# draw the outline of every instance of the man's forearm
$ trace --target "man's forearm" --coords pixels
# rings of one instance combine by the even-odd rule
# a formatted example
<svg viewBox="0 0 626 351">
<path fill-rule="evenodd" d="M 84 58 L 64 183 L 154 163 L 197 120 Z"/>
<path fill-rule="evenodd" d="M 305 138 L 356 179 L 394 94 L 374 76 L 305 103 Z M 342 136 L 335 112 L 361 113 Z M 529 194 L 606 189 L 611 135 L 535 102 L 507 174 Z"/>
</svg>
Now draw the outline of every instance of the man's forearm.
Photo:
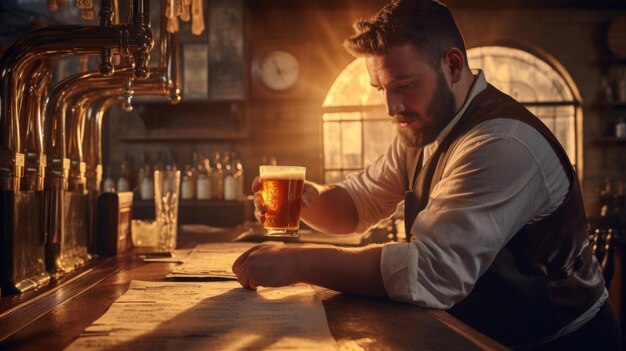
<svg viewBox="0 0 626 351">
<path fill-rule="evenodd" d="M 298 281 L 328 288 L 333 290 L 361 295 L 380 297 L 387 297 L 382 279 L 380 267 L 382 245 L 373 245 L 361 248 L 343 248 L 331 246 L 323 246 L 313 245 L 300 248 L 295 250 L 296 274 Z"/>
<path fill-rule="evenodd" d="M 302 209 L 301 217 L 307 224 L 316 229 L 323 232 L 339 234 L 345 234 L 354 232 L 358 223 L 358 214 L 352 198 L 346 190 L 336 185 L 315 185 L 320 192 L 320 197 L 312 204 L 308 207 Z"/>
</svg>

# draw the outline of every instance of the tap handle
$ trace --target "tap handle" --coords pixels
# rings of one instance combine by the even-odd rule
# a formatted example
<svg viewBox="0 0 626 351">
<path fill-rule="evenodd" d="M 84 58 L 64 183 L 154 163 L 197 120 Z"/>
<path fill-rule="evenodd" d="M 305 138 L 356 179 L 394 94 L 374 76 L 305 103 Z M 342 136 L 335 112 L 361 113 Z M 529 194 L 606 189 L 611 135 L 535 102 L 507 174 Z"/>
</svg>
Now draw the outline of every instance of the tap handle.
<svg viewBox="0 0 626 351">
<path fill-rule="evenodd" d="M 150 54 L 140 50 L 137 50 L 132 53 L 134 63 L 134 67 L 133 76 L 136 79 L 143 80 L 148 78 L 150 73 L 148 66 Z"/>
<path fill-rule="evenodd" d="M 114 67 L 111 62 L 112 54 L 110 49 L 102 49 L 101 48 L 100 53 L 101 62 L 98 68 L 100 74 L 104 76 L 109 76 L 113 75 L 114 71 Z"/>
</svg>

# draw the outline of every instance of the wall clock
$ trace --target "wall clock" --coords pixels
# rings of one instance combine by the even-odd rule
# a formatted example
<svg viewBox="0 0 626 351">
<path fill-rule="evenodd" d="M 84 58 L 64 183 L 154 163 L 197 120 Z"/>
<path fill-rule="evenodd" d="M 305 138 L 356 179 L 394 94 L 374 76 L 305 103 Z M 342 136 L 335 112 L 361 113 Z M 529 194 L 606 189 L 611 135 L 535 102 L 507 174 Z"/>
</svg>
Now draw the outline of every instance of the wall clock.
<svg viewBox="0 0 626 351">
<path fill-rule="evenodd" d="M 273 50 L 265 55 L 261 61 L 259 75 L 261 81 L 266 88 L 275 91 L 282 91 L 291 88 L 297 81 L 300 75 L 300 64 L 297 57 L 289 51 L 281 50 Z"/>
<path fill-rule="evenodd" d="M 253 98 L 294 98 L 302 96 L 305 86 L 303 82 L 305 74 L 305 64 L 306 60 L 305 49 L 303 46 L 291 45 L 264 45 L 253 49 L 252 58 L 252 76 L 251 85 Z"/>
</svg>

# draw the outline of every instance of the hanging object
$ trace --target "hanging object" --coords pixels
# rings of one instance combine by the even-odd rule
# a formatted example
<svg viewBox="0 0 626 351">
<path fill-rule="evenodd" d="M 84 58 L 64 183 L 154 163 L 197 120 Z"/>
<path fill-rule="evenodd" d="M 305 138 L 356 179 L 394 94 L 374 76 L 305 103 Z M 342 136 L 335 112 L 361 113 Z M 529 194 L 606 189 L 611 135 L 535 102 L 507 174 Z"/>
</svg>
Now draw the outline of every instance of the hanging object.
<svg viewBox="0 0 626 351">
<path fill-rule="evenodd" d="M 181 12 L 180 19 L 185 22 L 189 22 L 191 19 L 191 8 L 190 10 L 191 4 L 191 0 L 185 0 L 181 1 L 183 2 L 182 10 Z"/>
<path fill-rule="evenodd" d="M 170 33 L 176 33 L 179 31 L 179 27 L 178 18 L 176 17 L 172 18 L 168 18 L 167 23 L 167 31 Z"/>
<path fill-rule="evenodd" d="M 204 22 L 203 11 L 203 0 L 191 0 L 192 29 L 191 30 L 194 35 L 198 35 L 202 34 L 205 28 Z"/>
<path fill-rule="evenodd" d="M 81 15 L 83 19 L 90 20 L 94 18 L 93 1 L 94 0 L 76 0 L 77 7 L 81 9 Z"/>
<path fill-rule="evenodd" d="M 199 35 L 203 32 L 205 28 L 203 14 L 203 0 L 168 0 L 166 3 L 165 15 L 167 19 L 166 29 L 170 33 L 175 33 L 179 31 L 179 19 L 185 22 L 191 21 L 191 30 L 194 35 Z"/>
</svg>

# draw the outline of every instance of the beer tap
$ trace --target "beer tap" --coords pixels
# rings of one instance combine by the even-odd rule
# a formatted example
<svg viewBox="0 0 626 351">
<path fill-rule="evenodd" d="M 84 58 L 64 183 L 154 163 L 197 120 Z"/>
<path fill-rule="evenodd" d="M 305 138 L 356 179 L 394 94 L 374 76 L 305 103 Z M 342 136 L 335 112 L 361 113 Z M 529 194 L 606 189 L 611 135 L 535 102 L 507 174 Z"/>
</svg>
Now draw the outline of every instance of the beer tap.
<svg viewBox="0 0 626 351">
<path fill-rule="evenodd" d="M 65 25 L 45 27 L 34 31 L 20 38 L 7 48 L 0 58 L 0 190 L 19 190 L 19 179 L 23 174 L 24 155 L 19 152 L 21 148 L 18 99 L 20 86 L 31 66 L 41 57 L 71 54 L 98 54 L 103 49 L 109 49 L 112 53 L 131 56 L 134 62 L 134 78 L 143 79 L 149 75 L 147 64 L 153 42 L 149 16 L 149 0 L 133 0 L 131 11 L 131 23 L 114 26 L 89 26 Z M 60 163 L 58 159 L 47 162 Z M 108 2 L 103 0 L 103 6 Z"/>
<path fill-rule="evenodd" d="M 42 99 L 45 97 L 48 84 L 51 78 L 51 75 L 43 61 L 35 66 L 31 75 L 32 79 L 26 82 L 26 86 L 23 92 L 20 114 L 21 134 L 20 138 L 25 141 L 22 144 L 22 152 L 25 156 L 25 160 L 24 175 L 21 180 L 21 190 L 43 190 L 43 184 L 46 160 L 46 156 L 43 152 L 42 105 Z"/>
<path fill-rule="evenodd" d="M 103 117 L 107 110 L 112 106 L 121 103 L 121 96 L 106 96 L 95 101 L 91 104 L 86 112 L 86 120 L 85 131 L 83 139 L 84 161 L 86 165 L 86 170 L 85 174 L 87 189 L 95 192 L 99 191 L 102 178 L 102 153 L 101 149 L 102 141 L 102 123 Z"/>
</svg>

